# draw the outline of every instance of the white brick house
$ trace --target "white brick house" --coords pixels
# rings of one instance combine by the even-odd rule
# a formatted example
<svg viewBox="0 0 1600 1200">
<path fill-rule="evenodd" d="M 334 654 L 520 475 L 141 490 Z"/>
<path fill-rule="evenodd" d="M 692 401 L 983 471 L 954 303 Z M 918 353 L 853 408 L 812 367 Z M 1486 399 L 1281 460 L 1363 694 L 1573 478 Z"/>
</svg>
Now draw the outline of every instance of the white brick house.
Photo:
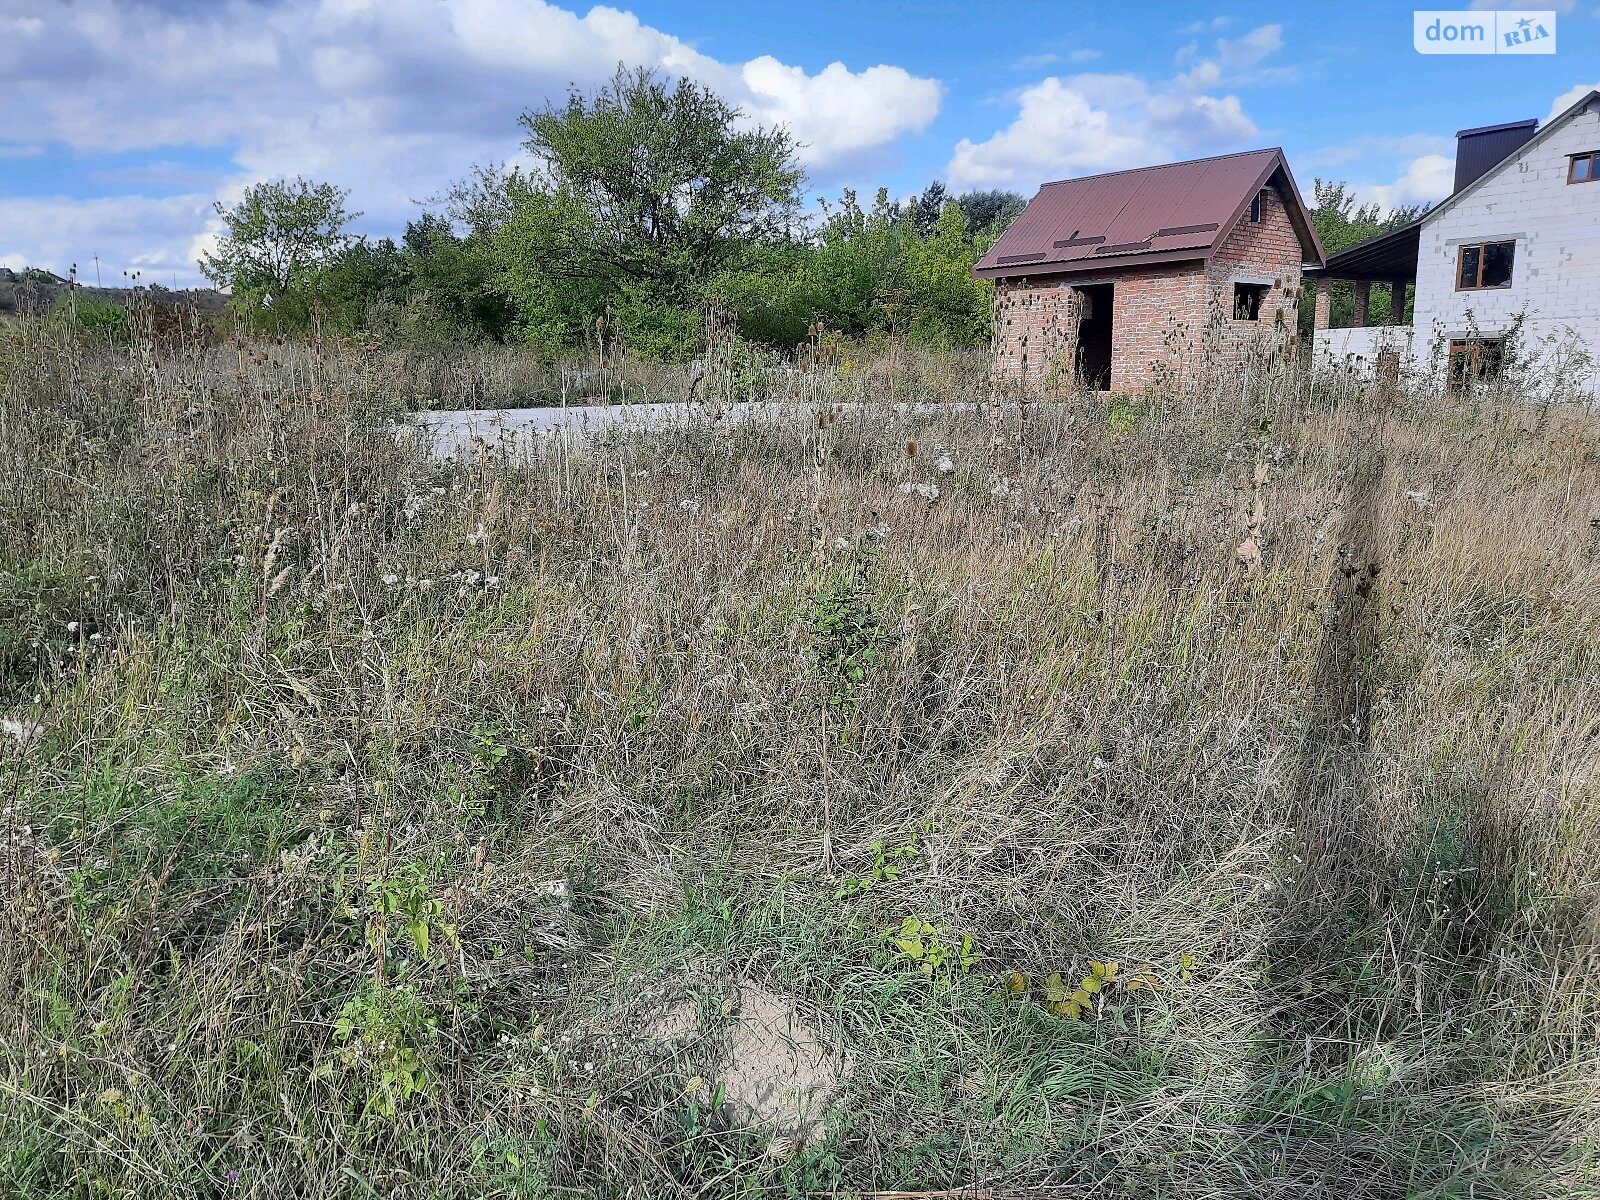
<svg viewBox="0 0 1600 1200">
<path fill-rule="evenodd" d="M 1389 363 L 1425 374 L 1447 372 L 1454 386 L 1499 365 L 1506 334 L 1517 329 L 1513 353 L 1534 368 L 1600 398 L 1600 91 L 1592 91 L 1541 128 L 1531 121 L 1460 132 L 1455 193 L 1414 223 L 1330 256 L 1318 279 L 1315 354 L 1368 369 L 1379 369 L 1382 350 L 1395 352 Z M 1367 326 L 1370 285 L 1377 281 L 1402 290 L 1414 280 L 1411 325 Z M 1328 329 L 1328 279 L 1355 280 L 1355 327 Z"/>
</svg>

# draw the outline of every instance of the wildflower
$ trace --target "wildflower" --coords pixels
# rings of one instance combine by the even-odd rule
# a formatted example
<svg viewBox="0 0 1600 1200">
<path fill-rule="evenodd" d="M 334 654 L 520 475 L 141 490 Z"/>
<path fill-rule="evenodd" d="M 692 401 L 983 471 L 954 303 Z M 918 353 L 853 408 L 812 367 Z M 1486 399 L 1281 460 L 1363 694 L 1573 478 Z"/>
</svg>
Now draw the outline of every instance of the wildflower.
<svg viewBox="0 0 1600 1200">
<path fill-rule="evenodd" d="M 900 485 L 898 490 L 908 495 L 916 495 L 931 503 L 937 500 L 940 494 L 940 490 L 936 484 L 926 484 L 909 481 Z"/>
<path fill-rule="evenodd" d="M 941 474 L 946 475 L 953 473 L 955 469 L 954 463 L 948 454 L 942 454 L 937 461 L 936 466 L 937 471 Z"/>
<path fill-rule="evenodd" d="M 469 545 L 481 545 L 487 538 L 487 533 L 483 524 L 480 522 L 472 533 L 469 533 L 466 540 Z"/>
<path fill-rule="evenodd" d="M 67 631 L 70 633 L 76 633 L 80 627 L 80 623 L 77 621 L 69 621 L 66 626 Z"/>
<path fill-rule="evenodd" d="M 386 573 L 380 578 L 385 585 L 392 587 L 396 585 L 399 581 L 399 576 L 391 572 L 392 573 Z"/>
<path fill-rule="evenodd" d="M 850 543 L 848 539 L 842 536 L 837 536 L 834 542 L 834 548 L 841 552 L 848 551 L 850 547 Z"/>
<path fill-rule="evenodd" d="M 490 575 L 485 578 L 484 582 L 486 587 L 492 589 L 500 587 L 500 577 L 497 575 Z"/>
<path fill-rule="evenodd" d="M 1425 491 L 1417 490 L 1412 490 L 1405 493 L 1405 498 L 1409 501 L 1419 510 L 1426 510 L 1433 507 L 1431 500 Z"/>
</svg>

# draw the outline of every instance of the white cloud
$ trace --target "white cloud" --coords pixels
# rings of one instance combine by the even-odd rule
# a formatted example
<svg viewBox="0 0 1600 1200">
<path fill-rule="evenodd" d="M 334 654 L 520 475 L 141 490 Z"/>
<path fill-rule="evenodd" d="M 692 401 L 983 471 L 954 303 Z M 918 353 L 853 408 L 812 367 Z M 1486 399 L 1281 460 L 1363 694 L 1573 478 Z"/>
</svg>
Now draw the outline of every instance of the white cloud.
<svg viewBox="0 0 1600 1200">
<path fill-rule="evenodd" d="M 833 170 L 860 163 L 864 154 L 875 154 L 907 132 L 924 129 L 938 111 L 941 99 L 941 86 L 933 80 L 916 78 L 900 67 L 880 65 L 855 73 L 836 61 L 814 75 L 764 55 L 745 64 L 739 71 L 740 87 L 728 93 L 747 96 L 746 106 L 768 123 L 779 122 L 793 130 L 808 144 L 805 154 L 813 164 L 825 164 Z"/>
<path fill-rule="evenodd" d="M 1181 27 L 1179 32 L 1188 35 L 1196 35 L 1225 28 L 1232 24 L 1233 18 L 1228 15 L 1220 15 L 1207 20 L 1200 20 L 1189 23 Z"/>
<path fill-rule="evenodd" d="M 1014 186 L 1027 190 L 1043 180 L 1149 164 L 1236 147 L 1255 137 L 1259 131 L 1235 94 L 1214 95 L 1212 90 L 1261 70 L 1260 64 L 1283 47 L 1281 27 L 1265 24 L 1235 39 L 1218 39 L 1214 56 L 1196 59 L 1197 49 L 1180 53 L 1180 61 L 1194 64 L 1169 80 L 1151 82 L 1135 75 L 1090 73 L 1045 78 L 1017 93 L 1018 113 L 1010 125 L 980 142 L 964 138 L 957 144 L 946 172 L 953 186 Z"/>
<path fill-rule="evenodd" d="M 1390 184 L 1356 184 L 1352 189 L 1362 202 L 1374 202 L 1384 209 L 1418 204 L 1431 205 L 1445 199 L 1454 188 L 1454 158 L 1433 152 L 1412 159 L 1398 178 Z"/>
<path fill-rule="evenodd" d="M 394 230 L 415 211 L 411 201 L 433 194 L 476 162 L 506 159 L 518 150 L 520 112 L 562 97 L 570 84 L 588 88 L 609 77 L 619 62 L 655 67 L 706 82 L 761 123 L 785 122 L 803 146 L 801 156 L 819 186 L 892 153 L 898 139 L 926 128 L 941 108 L 941 85 L 888 64 L 854 70 L 835 62 L 812 74 L 766 55 L 739 64 L 721 61 L 615 7 L 594 7 L 582 16 L 542 0 L 226 0 L 190 5 L 133 0 L 8 0 L 4 26 L 26 36 L 0 38 L 0 78 L 7 79 L 6 135 L 31 142 L 59 141 L 88 154 L 187 145 L 215 146 L 232 163 L 218 171 L 213 190 L 234 196 L 250 181 L 296 173 L 348 185 L 370 228 Z M 84 226 L 70 210 L 106 215 L 104 205 L 53 198 L 59 221 L 17 208 L 17 223 L 0 220 L 0 254 L 24 253 L 55 264 L 61 229 Z M 167 240 L 191 240 L 202 230 L 177 206 L 131 196 L 123 204 L 177 222 Z"/>
<path fill-rule="evenodd" d="M 1028 71 L 1065 62 L 1079 63 L 1091 61 L 1103 57 L 1103 50 L 1090 48 L 1080 48 L 1065 52 L 1050 51 L 1024 56 L 1011 63 L 1013 70 Z"/>
<path fill-rule="evenodd" d="M 1254 65 L 1283 48 L 1282 25 L 1268 24 L 1253 29 L 1238 39 L 1218 39 L 1218 54 L 1223 66 L 1235 68 Z"/>
<path fill-rule="evenodd" d="M 1600 82 L 1586 84 L 1578 84 L 1563 93 L 1553 101 L 1550 111 L 1544 118 L 1545 123 L 1559 115 L 1591 91 L 1600 90 Z"/>
<path fill-rule="evenodd" d="M 0 245 L 0 261 L 17 269 L 26 265 L 43 266 L 65 276 L 70 264 L 78 263 L 80 280 L 94 281 L 93 258 L 99 254 L 102 280 L 108 285 L 124 284 L 122 272 L 140 271 L 141 282 L 185 286 L 196 283 L 194 247 L 197 235 L 212 215 L 210 195 L 189 195 L 161 199 L 123 196 L 76 200 L 58 196 L 17 198 L 0 196 L 0 229 L 6 230 L 7 243 Z"/>
</svg>

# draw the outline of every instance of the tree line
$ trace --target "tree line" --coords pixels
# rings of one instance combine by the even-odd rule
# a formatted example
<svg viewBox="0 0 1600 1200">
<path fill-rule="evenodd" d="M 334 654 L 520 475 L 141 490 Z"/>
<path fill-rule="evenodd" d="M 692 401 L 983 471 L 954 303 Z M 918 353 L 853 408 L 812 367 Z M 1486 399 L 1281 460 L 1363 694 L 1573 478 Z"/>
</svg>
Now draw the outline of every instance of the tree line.
<svg viewBox="0 0 1600 1200">
<path fill-rule="evenodd" d="M 720 310 L 750 342 L 786 349 L 805 341 L 817 322 L 848 339 L 889 337 L 941 348 L 980 346 L 989 338 L 992 285 L 970 269 L 1026 203 L 1015 191 L 983 190 L 953 195 L 937 180 L 909 201 L 893 201 L 883 188 L 869 202 L 851 190 L 807 213 L 798 145 L 787 129 L 750 124 L 742 112 L 693 79 L 670 81 L 652 70 L 622 68 L 595 92 L 579 92 L 520 117 L 528 166 L 483 165 L 430 201 L 399 239 L 354 236 L 344 188 L 302 179 L 257 183 L 235 205 L 216 205 L 223 232 L 201 269 L 218 286 L 230 290 L 237 320 L 275 333 L 313 332 L 412 341 L 518 341 L 554 355 L 583 344 L 599 320 L 635 352 L 668 360 L 693 355 L 702 347 L 708 313 Z M 1317 181 L 1318 227 L 1331 250 L 1406 217 L 1356 205 L 1345 187 Z"/>
</svg>

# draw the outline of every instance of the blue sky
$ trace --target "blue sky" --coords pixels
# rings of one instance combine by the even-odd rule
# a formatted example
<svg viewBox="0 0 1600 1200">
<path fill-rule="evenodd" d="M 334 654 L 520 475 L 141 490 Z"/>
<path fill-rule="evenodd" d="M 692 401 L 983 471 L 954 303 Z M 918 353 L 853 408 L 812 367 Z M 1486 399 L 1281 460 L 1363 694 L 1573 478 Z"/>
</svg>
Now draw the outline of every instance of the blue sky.
<svg viewBox="0 0 1600 1200">
<path fill-rule="evenodd" d="M 126 270 L 166 284 L 196 282 L 195 258 L 214 233 L 213 199 L 233 200 L 250 181 L 296 173 L 348 186 L 364 232 L 397 234 L 423 200 L 478 163 L 516 155 L 521 110 L 606 77 L 619 60 L 696 76 L 765 122 L 786 122 L 803 141 L 814 194 L 885 186 L 902 196 L 939 177 L 958 189 L 1003 185 L 1030 195 L 1042 180 L 1277 143 L 1306 191 L 1314 175 L 1349 180 L 1363 196 L 1387 204 L 1435 201 L 1447 191 L 1456 128 L 1549 114 L 1560 97 L 1600 81 L 1600 0 L 1560 0 L 1555 56 L 1421 56 L 1412 47 L 1412 8 L 1369 0 L 1336 5 L 980 2 L 755 4 L 715 0 L 643 0 L 601 8 L 542 0 L 5 0 L 0 18 L 0 265 L 68 266 L 118 282 Z"/>
</svg>

